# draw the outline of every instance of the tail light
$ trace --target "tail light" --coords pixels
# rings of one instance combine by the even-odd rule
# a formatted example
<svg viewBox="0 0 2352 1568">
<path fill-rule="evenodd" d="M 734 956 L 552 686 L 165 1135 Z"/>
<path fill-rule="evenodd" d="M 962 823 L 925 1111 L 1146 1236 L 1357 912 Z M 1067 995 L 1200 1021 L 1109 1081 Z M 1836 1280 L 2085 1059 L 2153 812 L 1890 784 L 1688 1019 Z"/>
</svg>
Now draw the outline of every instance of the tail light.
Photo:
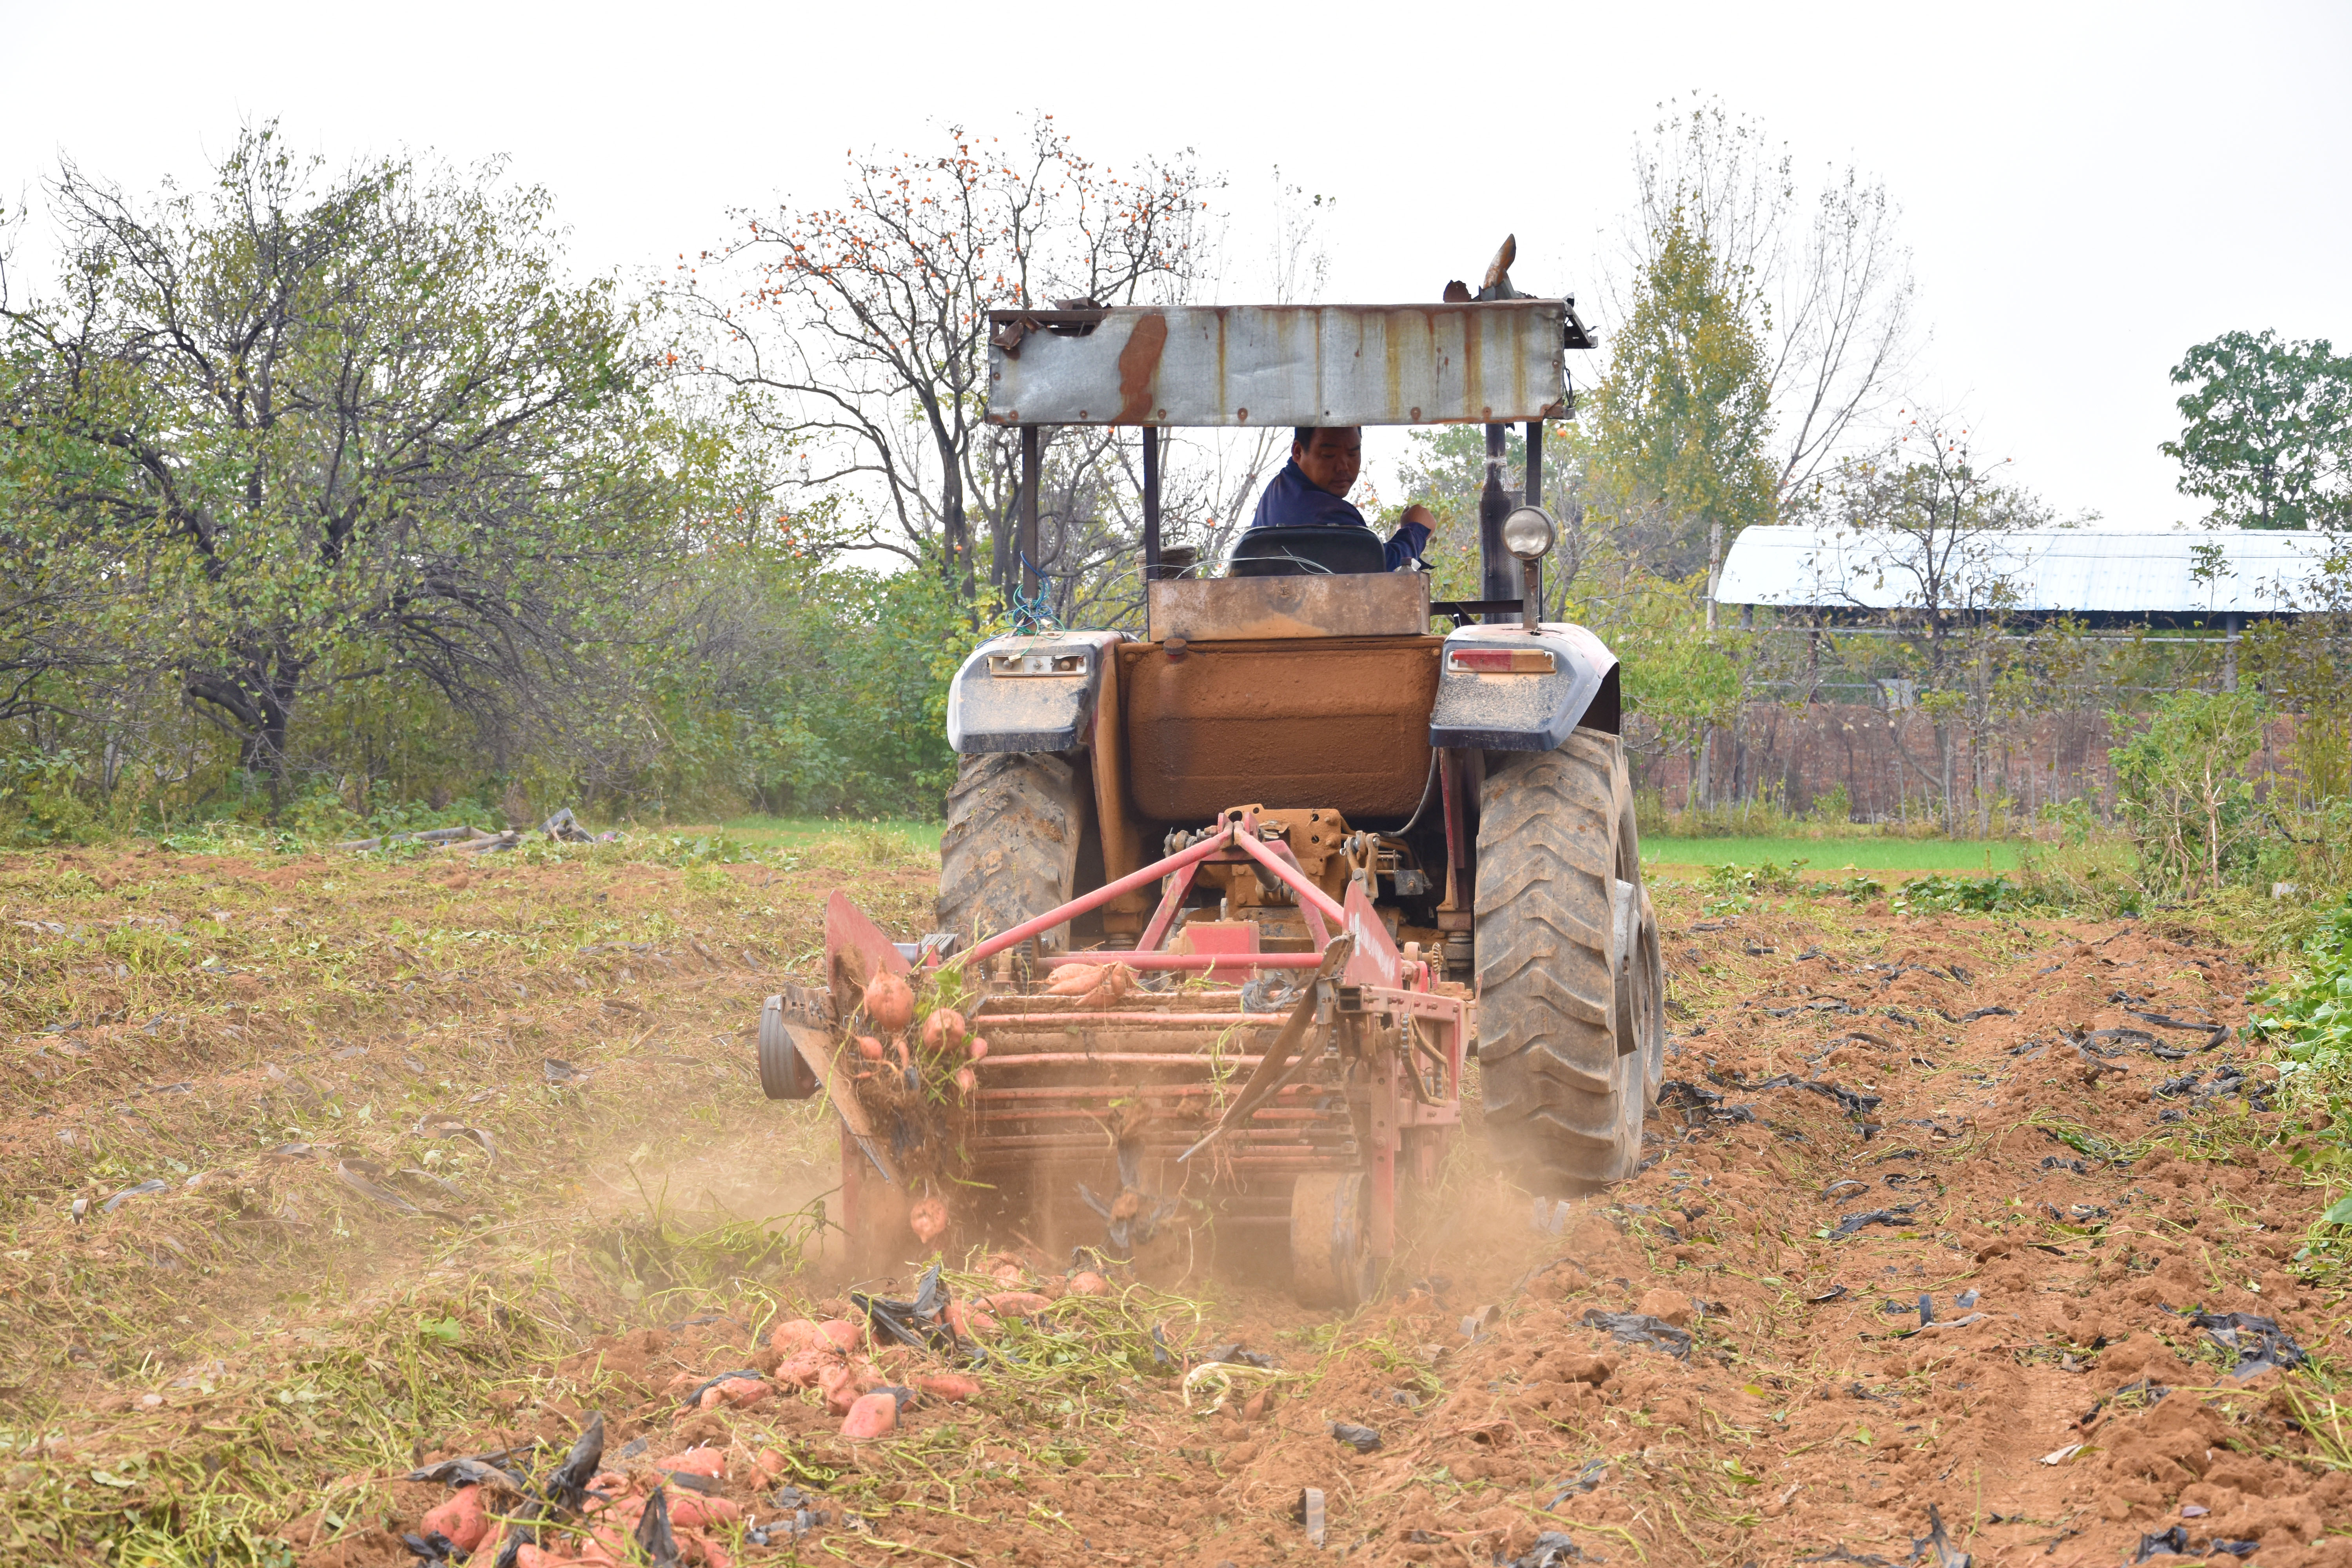
<svg viewBox="0 0 2352 1568">
<path fill-rule="evenodd" d="M 1556 656 L 1550 650 L 1495 647 L 1465 647 L 1448 650 L 1447 666 L 1448 671 L 1473 674 L 1527 674 L 1549 675 L 1557 672 Z"/>
</svg>

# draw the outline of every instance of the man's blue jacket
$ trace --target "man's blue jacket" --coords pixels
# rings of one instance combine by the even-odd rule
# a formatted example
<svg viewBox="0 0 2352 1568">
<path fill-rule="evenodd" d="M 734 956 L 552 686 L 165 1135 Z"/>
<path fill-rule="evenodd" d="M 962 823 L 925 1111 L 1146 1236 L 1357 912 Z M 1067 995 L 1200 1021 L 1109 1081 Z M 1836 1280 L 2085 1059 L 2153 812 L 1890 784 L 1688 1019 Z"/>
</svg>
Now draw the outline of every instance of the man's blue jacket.
<svg viewBox="0 0 2352 1568">
<path fill-rule="evenodd" d="M 1318 488 L 1293 459 L 1269 484 L 1263 493 L 1252 521 L 1251 527 L 1307 525 L 1369 527 L 1359 510 L 1346 500 Z M 1421 523 L 1407 521 L 1384 543 L 1387 570 L 1393 571 L 1420 557 L 1431 532 Z"/>
</svg>

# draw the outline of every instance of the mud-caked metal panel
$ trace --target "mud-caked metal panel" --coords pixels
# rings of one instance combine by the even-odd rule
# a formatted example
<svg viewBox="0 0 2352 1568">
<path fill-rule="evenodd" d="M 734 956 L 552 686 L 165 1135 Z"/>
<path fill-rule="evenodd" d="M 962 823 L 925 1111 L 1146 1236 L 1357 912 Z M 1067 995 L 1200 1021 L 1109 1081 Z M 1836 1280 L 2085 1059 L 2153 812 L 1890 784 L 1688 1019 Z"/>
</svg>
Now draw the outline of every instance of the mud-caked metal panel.
<svg viewBox="0 0 2352 1568">
<path fill-rule="evenodd" d="M 1428 576 L 1418 572 L 1171 580 L 1149 584 L 1150 640 L 1256 639 L 1357 636 L 1426 635 L 1429 629 Z"/>
<path fill-rule="evenodd" d="M 960 753 L 1062 752 L 1076 747 L 1087 734 L 1100 690 L 1107 651 L 1124 638 L 1116 631 L 1076 631 L 1047 636 L 1000 637 L 983 643 L 961 664 L 950 688 L 947 731 L 951 747 Z"/>
<path fill-rule="evenodd" d="M 1605 709 L 1605 728 L 1614 732 L 1618 720 L 1615 704 L 1605 698 L 1612 692 L 1617 659 L 1601 640 L 1580 625 L 1545 622 L 1534 635 L 1516 624 L 1465 626 L 1448 636 L 1429 731 L 1430 743 L 1440 747 L 1512 751 L 1550 751 L 1563 743 L 1572 730 Z"/>
<path fill-rule="evenodd" d="M 1562 348 L 1569 310 L 1559 300 L 1520 300 L 1453 305 L 1170 307 L 1108 309 L 1084 336 L 1041 330 L 1019 334 L 1011 348 L 992 345 L 987 420 L 999 425 L 1107 425 L 1289 426 L 1513 422 L 1563 416 L 1569 408 Z"/>
<path fill-rule="evenodd" d="M 1337 638 L 1228 643 L 1186 648 L 1179 658 L 1156 644 L 1127 645 L 1119 650 L 1123 714 L 1129 748 L 1130 794 L 1140 816 L 1163 822 L 1202 823 L 1236 804 L 1257 803 L 1277 809 L 1331 807 L 1352 820 L 1409 816 L 1419 803 L 1429 771 L 1429 717 L 1437 685 L 1440 638 L 1409 637 L 1375 639 Z"/>
</svg>

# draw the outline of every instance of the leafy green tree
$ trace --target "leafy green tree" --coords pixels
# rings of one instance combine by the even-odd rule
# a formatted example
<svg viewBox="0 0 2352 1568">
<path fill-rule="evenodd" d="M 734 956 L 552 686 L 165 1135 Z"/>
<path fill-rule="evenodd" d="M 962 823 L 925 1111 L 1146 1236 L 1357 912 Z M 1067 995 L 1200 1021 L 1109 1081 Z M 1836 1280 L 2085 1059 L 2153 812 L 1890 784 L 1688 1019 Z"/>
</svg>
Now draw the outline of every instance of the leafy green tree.
<svg viewBox="0 0 2352 1568">
<path fill-rule="evenodd" d="M 2246 672 L 2284 710 L 2294 715 L 2295 729 L 2284 750 L 2305 807 L 2314 809 L 2352 796 L 2352 541 L 2336 540 L 2296 602 L 2294 618 L 2263 617 L 2248 629 L 2244 647 Z"/>
<path fill-rule="evenodd" d="M 13 380 L 0 418 L 11 473 L 37 475 L 12 492 L 11 521 L 29 541 L 20 563 L 72 558 L 106 584 L 110 635 L 168 666 L 194 710 L 234 739 L 240 764 L 283 784 L 295 717 L 308 700 L 359 684 L 424 684 L 476 723 L 503 730 L 508 755 L 574 723 L 577 690 L 607 685 L 607 662 L 686 502 L 693 461 L 648 395 L 649 366 L 610 284 L 564 282 L 546 194 L 505 187 L 495 164 L 462 172 L 388 159 L 331 178 L 264 127 L 242 133 L 201 194 L 170 188 L 143 205 L 68 162 L 50 189 L 69 258 L 54 296 L 0 305 Z"/>
<path fill-rule="evenodd" d="M 1677 212 L 1669 215 L 1636 286 L 1632 311 L 1616 334 L 1610 373 L 1592 399 L 1593 510 L 1605 516 L 1622 516 L 1647 500 L 1658 501 L 1684 522 L 1659 570 L 1677 578 L 1719 560 L 1722 546 L 1741 528 L 1773 518 L 1779 470 L 1771 448 L 1771 397 L 1763 342 L 1711 245 Z"/>
<path fill-rule="evenodd" d="M 2260 693 L 2180 691 L 2161 700 L 2146 729 L 2108 753 L 2116 778 L 2116 813 L 2136 841 L 2143 883 L 2159 897 L 2202 889 L 2212 893 L 2253 871 L 2262 825 L 2247 766 L 2262 746 L 2268 704 Z"/>
<path fill-rule="evenodd" d="M 2268 329 L 2257 335 L 2234 331 L 2190 348 L 2169 375 L 2175 384 L 2189 388 L 2177 402 L 2185 425 L 2179 440 L 2164 442 L 2161 449 L 2181 464 L 2178 490 L 2210 502 L 2213 523 L 2242 528 L 2334 530 L 2352 525 L 2352 358 L 2336 354 L 2327 340 L 2284 342 Z"/>
<path fill-rule="evenodd" d="M 1435 598 L 1475 599 L 1483 596 L 1478 540 L 1479 507 L 1486 473 L 1485 431 L 1475 424 L 1411 429 L 1408 450 L 1399 467 L 1402 500 L 1395 507 L 1377 509 L 1382 531 L 1391 528 L 1408 504 L 1426 505 L 1438 519 L 1437 533 L 1428 555 L 1433 569 L 1432 594 Z M 1542 568 L 1546 618 L 1559 619 L 1562 599 L 1581 568 L 1588 548 L 1583 496 L 1589 458 L 1580 429 L 1573 422 L 1557 421 L 1547 425 L 1544 447 L 1544 504 L 1559 526 L 1562 536 Z M 1523 427 L 1515 424 L 1507 432 L 1502 474 L 1504 486 L 1515 491 L 1524 487 L 1526 446 Z"/>
<path fill-rule="evenodd" d="M 1705 790 L 1706 751 L 1711 732 L 1735 721 L 1749 694 L 1750 639 L 1732 628 L 1711 630 L 1706 625 L 1703 579 L 1695 574 L 1678 583 L 1611 559 L 1578 579 L 1565 613 L 1599 634 L 1618 657 L 1625 710 L 1638 721 L 1628 728 L 1628 737 L 1639 747 L 1653 747 L 1687 759 L 1692 784 L 1689 804 L 1698 805 Z"/>
</svg>

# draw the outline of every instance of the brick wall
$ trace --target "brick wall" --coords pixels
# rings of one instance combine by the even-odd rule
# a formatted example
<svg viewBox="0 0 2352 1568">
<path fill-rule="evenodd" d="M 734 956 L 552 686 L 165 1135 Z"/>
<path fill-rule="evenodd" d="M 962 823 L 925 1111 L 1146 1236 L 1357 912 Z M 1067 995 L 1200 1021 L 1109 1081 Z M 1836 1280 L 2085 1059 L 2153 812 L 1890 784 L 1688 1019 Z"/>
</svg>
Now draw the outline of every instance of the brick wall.
<svg viewBox="0 0 2352 1568">
<path fill-rule="evenodd" d="M 1716 732 L 1711 744 L 1709 805 L 1777 800 L 1788 811 L 1803 814 L 1842 783 L 1850 794 L 1853 819 L 1870 821 L 1939 816 L 1941 794 L 1933 723 L 1917 710 L 1892 712 L 1865 704 L 1815 703 L 1800 707 L 1752 704 L 1734 725 Z M 2104 816 L 2112 804 L 2114 781 L 2107 752 L 2117 737 L 2104 711 L 2077 709 L 2007 725 L 1986 738 L 1980 754 L 1972 754 L 1966 735 L 1956 730 L 1952 738 L 1955 795 L 1964 810 L 2009 797 L 2016 811 L 2029 816 L 2048 803 L 2089 798 Z M 1655 789 L 1669 810 L 1689 804 L 1690 759 L 1657 751 L 1634 714 L 1627 721 L 1636 788 Z M 2285 767 L 2280 752 L 2294 732 L 2292 718 L 2273 721 L 2266 745 L 2248 770 L 2257 780 Z"/>
</svg>

